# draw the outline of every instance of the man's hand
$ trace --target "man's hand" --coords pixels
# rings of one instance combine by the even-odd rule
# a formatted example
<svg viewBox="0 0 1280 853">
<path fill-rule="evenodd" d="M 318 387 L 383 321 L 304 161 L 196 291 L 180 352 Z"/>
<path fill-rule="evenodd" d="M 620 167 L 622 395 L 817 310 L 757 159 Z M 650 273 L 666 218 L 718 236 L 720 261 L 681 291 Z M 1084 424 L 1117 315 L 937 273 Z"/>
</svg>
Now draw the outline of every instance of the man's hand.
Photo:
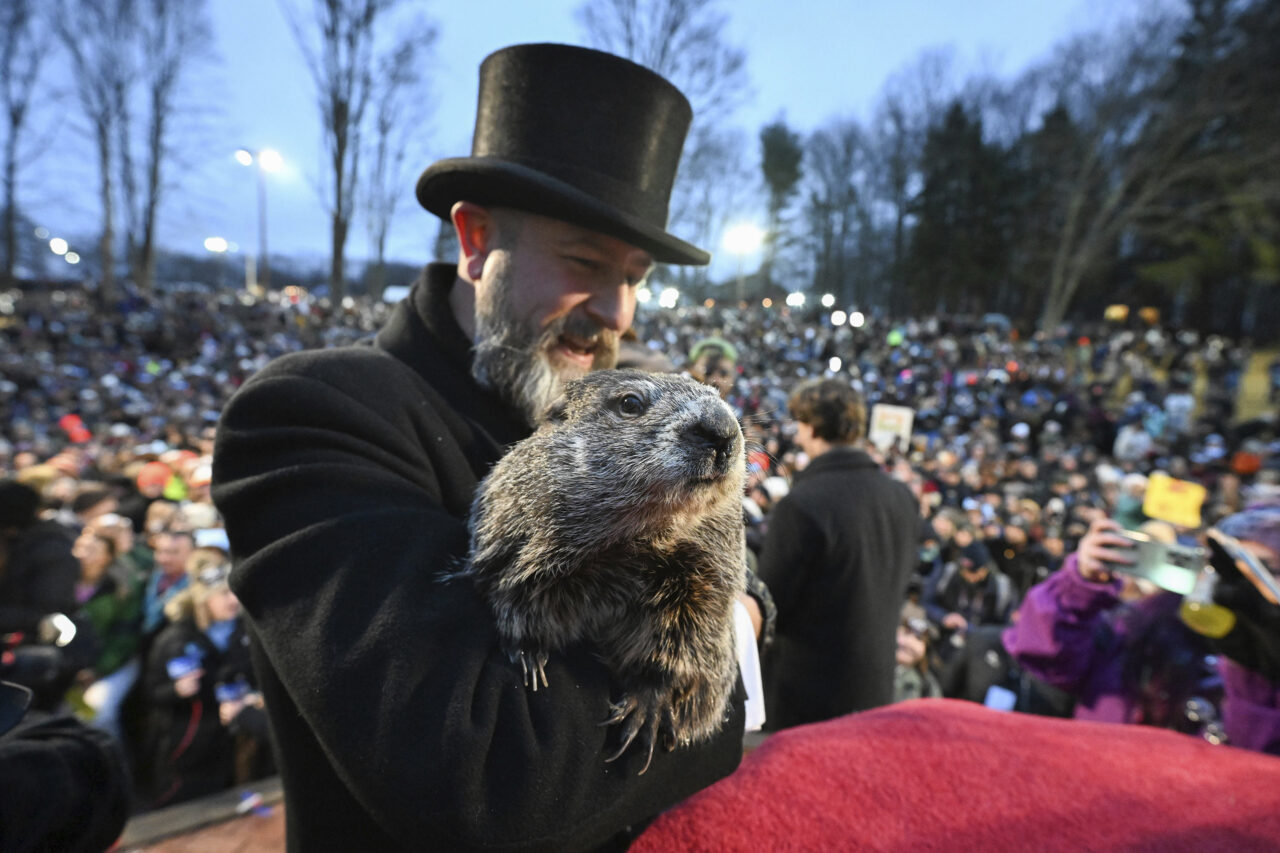
<svg viewBox="0 0 1280 853">
<path fill-rule="evenodd" d="M 176 694 L 182 698 L 189 698 L 195 695 L 199 692 L 203 671 L 204 670 L 200 669 L 183 676 L 174 681 L 174 689 Z"/>
<path fill-rule="evenodd" d="M 739 600 L 745 607 L 750 617 L 754 632 L 755 638 L 758 641 L 761 635 L 763 627 L 763 615 L 759 606 L 755 599 L 746 593 L 740 593 Z"/>
<path fill-rule="evenodd" d="M 224 701 L 219 704 L 219 719 L 224 726 L 229 726 L 234 719 L 242 710 L 245 704 L 243 700 L 238 700 L 234 701 Z"/>
<path fill-rule="evenodd" d="M 1098 583 L 1106 583 L 1111 581 L 1113 576 L 1112 564 L 1134 564 L 1131 541 L 1118 534 L 1123 528 L 1115 521 L 1105 517 L 1098 517 L 1093 520 L 1086 535 L 1081 539 L 1077 552 L 1077 568 L 1081 576 L 1087 581 Z"/>
<path fill-rule="evenodd" d="M 942 626 L 950 630 L 963 632 L 967 630 L 968 624 L 967 620 L 959 613 L 953 612 L 947 614 L 942 621 Z"/>
</svg>

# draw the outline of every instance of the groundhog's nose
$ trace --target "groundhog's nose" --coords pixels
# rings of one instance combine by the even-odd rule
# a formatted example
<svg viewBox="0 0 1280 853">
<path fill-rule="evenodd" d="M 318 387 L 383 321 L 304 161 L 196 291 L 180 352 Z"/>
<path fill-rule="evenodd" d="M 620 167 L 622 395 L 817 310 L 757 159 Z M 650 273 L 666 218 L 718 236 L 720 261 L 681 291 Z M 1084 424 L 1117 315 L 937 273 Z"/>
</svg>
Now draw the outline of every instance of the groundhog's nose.
<svg viewBox="0 0 1280 853">
<path fill-rule="evenodd" d="M 684 440 L 693 447 L 713 451 L 717 463 L 723 462 L 731 449 L 737 433 L 736 422 L 727 415 L 723 418 L 715 417 L 703 417 L 686 428 L 683 435 Z"/>
</svg>

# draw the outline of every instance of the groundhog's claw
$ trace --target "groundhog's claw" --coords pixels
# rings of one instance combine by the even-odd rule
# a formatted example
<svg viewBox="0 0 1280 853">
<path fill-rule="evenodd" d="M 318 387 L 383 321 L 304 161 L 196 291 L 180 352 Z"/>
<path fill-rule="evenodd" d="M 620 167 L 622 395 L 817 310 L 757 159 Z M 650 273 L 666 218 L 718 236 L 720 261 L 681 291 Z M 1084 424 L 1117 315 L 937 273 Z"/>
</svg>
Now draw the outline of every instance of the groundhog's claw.
<svg viewBox="0 0 1280 853">
<path fill-rule="evenodd" d="M 630 694 L 610 706 L 610 716 L 602 722 L 602 726 L 623 723 L 621 745 L 605 762 L 612 762 L 621 757 L 639 736 L 642 749 L 646 750 L 646 761 L 638 775 L 645 773 L 650 765 L 656 745 L 661 741 L 666 751 L 673 751 L 678 739 L 675 732 L 667 694 L 657 689 L 641 693 L 642 699 Z"/>
<path fill-rule="evenodd" d="M 518 661 L 522 671 L 524 687 L 532 689 L 535 693 L 538 689 L 539 678 L 544 688 L 549 686 L 544 666 L 548 660 L 548 656 L 545 652 L 520 649 L 509 655 L 513 663 Z"/>
</svg>

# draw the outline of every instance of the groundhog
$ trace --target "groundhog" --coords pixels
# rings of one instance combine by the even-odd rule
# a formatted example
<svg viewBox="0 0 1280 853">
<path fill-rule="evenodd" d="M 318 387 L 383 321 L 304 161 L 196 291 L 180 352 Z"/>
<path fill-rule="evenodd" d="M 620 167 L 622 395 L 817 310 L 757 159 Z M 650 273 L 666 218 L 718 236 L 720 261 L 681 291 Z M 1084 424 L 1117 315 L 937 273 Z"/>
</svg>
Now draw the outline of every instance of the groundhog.
<svg viewBox="0 0 1280 853">
<path fill-rule="evenodd" d="M 603 724 L 621 724 L 621 745 L 608 761 L 621 757 L 638 735 L 649 752 L 641 773 L 648 769 L 656 742 L 666 749 L 707 739 L 720 729 L 737 676 L 732 607 L 745 582 L 744 541 L 741 500 L 745 470 L 742 434 L 733 412 L 712 389 L 686 377 L 619 370 L 594 372 L 569 383 L 534 434 L 513 447 L 480 484 L 470 518 L 471 550 L 463 575 L 472 577 L 492 607 L 505 651 L 522 666 L 527 688 L 548 687 L 544 666 L 549 654 L 581 639 L 593 640 L 625 691 Z"/>
</svg>

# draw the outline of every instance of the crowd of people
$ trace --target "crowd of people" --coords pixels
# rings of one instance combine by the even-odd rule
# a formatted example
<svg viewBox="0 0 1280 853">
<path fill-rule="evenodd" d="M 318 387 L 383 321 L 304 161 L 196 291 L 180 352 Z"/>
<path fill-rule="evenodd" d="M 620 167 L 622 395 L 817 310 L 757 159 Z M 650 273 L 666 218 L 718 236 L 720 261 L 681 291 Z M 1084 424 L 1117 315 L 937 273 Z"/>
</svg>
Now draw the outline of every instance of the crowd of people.
<svg viewBox="0 0 1280 853">
<path fill-rule="evenodd" d="M 735 770 L 749 718 L 774 731 L 909 698 L 944 695 L 1013 710 L 1162 726 L 1262 751 L 1280 752 L 1280 602 L 1257 583 L 1280 567 L 1280 443 L 1275 414 L 1242 418 L 1235 405 L 1251 354 L 1246 346 L 1184 330 L 1099 323 L 1026 334 L 1003 316 L 903 318 L 734 302 L 636 313 L 640 287 L 656 264 L 706 265 L 709 254 L 666 231 L 666 208 L 693 109 L 675 86 L 632 62 L 584 48 L 547 44 L 504 47 L 484 60 L 472 155 L 430 164 L 415 184 L 419 204 L 454 227 L 458 257 L 429 265 L 397 306 L 352 297 L 328 302 L 293 286 L 264 297 L 178 288 L 149 293 L 35 285 L 0 294 L 0 761 L 30 758 L 29 742 L 13 736 L 25 702 L 78 714 L 52 718 L 105 765 L 129 764 L 140 809 L 169 805 L 279 771 L 291 849 L 411 849 L 425 838 L 454 849 L 624 849 L 658 813 Z M 575 635 L 553 649 L 502 648 L 498 626 L 515 618 L 465 580 L 469 517 L 482 478 L 553 409 L 567 381 L 613 364 L 686 373 L 717 388 L 746 435 L 743 579 L 719 573 L 739 594 L 732 614 L 744 687 L 724 703 L 719 728 L 680 735 L 685 697 L 664 679 L 662 632 L 618 672 Z M 635 569 L 660 574 L 738 537 L 689 506 L 676 521 L 693 534 Z M 92 770 L 64 793 L 113 802 L 100 833 L 116 833 L 125 783 Z M 604 402 L 603 423 L 644 415 L 666 384 L 630 377 L 637 390 Z M 548 559 L 521 568 L 532 594 L 554 598 L 580 581 Z M 658 626 L 680 621 L 682 595 L 660 575 L 646 606 Z M 697 481 L 714 482 L 727 449 L 694 424 L 677 439 L 715 454 Z M 1159 577 L 1138 572 L 1133 536 L 1164 549 Z M 1178 512 L 1153 506 L 1173 483 Z M 619 537 L 620 560 L 635 560 L 634 543 Z"/>
<path fill-rule="evenodd" d="M 828 313 L 701 307 L 643 313 L 636 326 L 639 353 L 716 385 L 741 417 L 750 448 L 744 511 L 753 552 L 759 553 L 794 475 L 809 465 L 788 412 L 788 394 L 807 378 L 832 377 L 860 392 L 869 409 L 880 402 L 910 407 L 916 415 L 910 443 L 868 449 L 884 471 L 909 486 L 921 521 L 918 556 L 903 602 L 898 628 L 896 699 L 944 695 L 1066 716 L 1078 707 L 1079 684 L 1011 653 L 1001 636 L 1036 599 L 1036 587 L 1053 582 L 1076 549 L 1088 553 L 1090 531 L 1102 523 L 1135 529 L 1147 524 L 1141 506 L 1149 475 L 1157 471 L 1204 485 L 1203 528 L 1280 494 L 1280 448 L 1272 416 L 1241 422 L 1233 410 L 1248 350 L 1218 338 L 1104 327 L 1021 337 L 1004 325 L 934 317 L 898 322 L 872 317 L 863 327 L 833 326 Z M 358 298 L 335 306 L 321 300 L 185 294 L 131 296 L 106 310 L 81 288 L 11 293 L 0 337 L 5 433 L 1 440 L 5 572 L 0 577 L 0 632 L 6 636 L 6 672 L 44 684 L 50 695 L 126 744 L 148 806 L 169 804 L 271 772 L 268 735 L 234 595 L 227 589 L 228 545 L 209 491 L 212 444 L 221 406 L 247 377 L 280 353 L 345 344 L 378 328 L 388 308 Z M 1206 643 L 1164 619 L 1161 643 L 1197 658 L 1178 688 L 1179 707 L 1147 708 L 1141 719 L 1222 735 L 1218 712 L 1190 700 L 1220 698 Z M 40 667 L 41 629 L 56 612 L 71 617 L 79 635 L 59 651 L 61 665 Z M 1206 394 L 1191 395 L 1197 372 L 1207 375 Z M 1200 530 L 1170 530 L 1171 538 L 1192 541 Z"/>
</svg>

